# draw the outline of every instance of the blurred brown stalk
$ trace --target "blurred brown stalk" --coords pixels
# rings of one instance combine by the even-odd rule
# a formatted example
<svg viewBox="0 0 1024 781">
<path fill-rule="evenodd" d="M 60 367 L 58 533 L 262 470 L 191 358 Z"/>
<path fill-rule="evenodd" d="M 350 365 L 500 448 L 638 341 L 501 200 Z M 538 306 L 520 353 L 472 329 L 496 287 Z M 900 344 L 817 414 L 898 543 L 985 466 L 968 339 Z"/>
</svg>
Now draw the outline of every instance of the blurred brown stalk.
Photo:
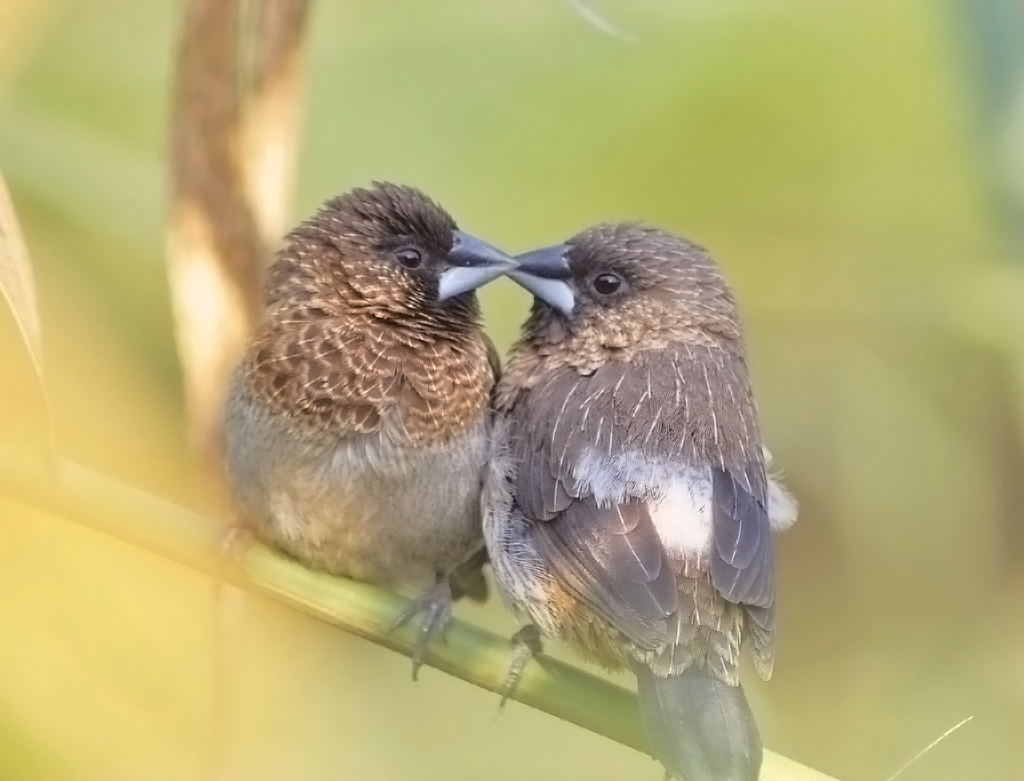
<svg viewBox="0 0 1024 781">
<path fill-rule="evenodd" d="M 168 265 L 178 349 L 182 366 L 190 439 L 202 455 L 213 462 L 219 454 L 219 409 L 227 378 L 259 314 L 263 269 L 284 226 L 291 196 L 300 127 L 303 31 L 309 0 L 187 0 L 173 101 L 171 136 L 171 203 L 168 220 Z"/>
</svg>

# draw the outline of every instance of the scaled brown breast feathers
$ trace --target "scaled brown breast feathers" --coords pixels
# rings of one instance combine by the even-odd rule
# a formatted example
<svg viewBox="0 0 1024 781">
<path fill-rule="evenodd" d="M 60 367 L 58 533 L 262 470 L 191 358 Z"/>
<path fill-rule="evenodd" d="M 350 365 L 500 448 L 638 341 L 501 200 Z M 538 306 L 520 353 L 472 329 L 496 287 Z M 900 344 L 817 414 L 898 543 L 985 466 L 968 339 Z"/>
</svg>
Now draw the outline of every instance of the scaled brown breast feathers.
<svg viewBox="0 0 1024 781">
<path fill-rule="evenodd" d="M 375 336 L 367 336 L 365 329 L 351 328 L 336 320 L 318 319 L 301 324 L 301 339 L 295 339 L 295 322 L 286 335 L 270 329 L 261 336 L 245 370 L 261 376 L 252 385 L 261 389 L 278 409 L 331 435 L 376 432 L 389 414 L 399 414 L 411 442 L 442 442 L 459 434 L 479 419 L 497 376 L 488 360 L 488 348 L 482 337 L 455 344 L 440 340 L 414 347 L 404 344 L 385 329 Z M 436 425 L 443 410 L 444 426 Z"/>
</svg>

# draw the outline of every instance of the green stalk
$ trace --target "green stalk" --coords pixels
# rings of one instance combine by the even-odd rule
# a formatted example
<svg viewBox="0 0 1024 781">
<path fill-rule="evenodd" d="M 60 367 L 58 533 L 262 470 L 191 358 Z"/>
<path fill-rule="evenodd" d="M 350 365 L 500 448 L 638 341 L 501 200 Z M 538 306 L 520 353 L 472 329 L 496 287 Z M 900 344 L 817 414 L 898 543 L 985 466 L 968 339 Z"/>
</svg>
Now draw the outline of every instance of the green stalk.
<svg viewBox="0 0 1024 781">
<path fill-rule="evenodd" d="M 314 572 L 261 545 L 253 545 L 235 562 L 220 554 L 223 527 L 213 520 L 109 478 L 61 457 L 49 462 L 0 448 L 0 493 L 170 559 L 251 592 L 264 595 L 408 657 L 412 652 L 415 631 L 407 628 L 391 631 L 390 627 L 407 603 L 402 597 L 367 584 Z M 645 753 L 649 753 L 634 693 L 558 660 L 541 656 L 528 665 L 513 699 Z M 497 694 L 503 692 L 510 652 L 509 639 L 455 619 L 446 636 L 446 642 L 434 644 L 425 662 L 430 666 Z M 767 750 L 761 775 L 762 781 L 836 781 L 828 776 Z"/>
</svg>

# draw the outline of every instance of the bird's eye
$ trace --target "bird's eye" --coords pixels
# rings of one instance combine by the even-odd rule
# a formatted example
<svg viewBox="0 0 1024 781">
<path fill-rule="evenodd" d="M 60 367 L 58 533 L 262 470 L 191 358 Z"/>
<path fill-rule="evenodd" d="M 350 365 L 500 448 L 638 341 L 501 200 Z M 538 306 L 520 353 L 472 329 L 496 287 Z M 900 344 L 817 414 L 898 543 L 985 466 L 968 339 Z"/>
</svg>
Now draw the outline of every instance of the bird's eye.
<svg viewBox="0 0 1024 781">
<path fill-rule="evenodd" d="M 423 261 L 423 254 L 421 250 L 415 247 L 407 246 L 399 249 L 394 253 L 399 263 L 404 267 L 410 269 L 415 269 L 422 265 Z"/>
<path fill-rule="evenodd" d="M 607 273 L 596 276 L 592 284 L 594 291 L 601 295 L 610 295 L 618 291 L 622 284 L 622 279 L 616 274 Z"/>
</svg>

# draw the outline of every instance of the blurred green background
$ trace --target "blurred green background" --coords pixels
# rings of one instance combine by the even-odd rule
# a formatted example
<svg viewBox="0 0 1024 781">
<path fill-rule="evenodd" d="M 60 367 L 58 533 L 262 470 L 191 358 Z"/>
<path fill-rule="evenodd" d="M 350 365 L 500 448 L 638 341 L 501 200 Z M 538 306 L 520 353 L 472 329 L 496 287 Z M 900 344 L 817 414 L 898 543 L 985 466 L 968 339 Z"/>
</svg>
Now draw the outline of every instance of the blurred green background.
<svg viewBox="0 0 1024 781">
<path fill-rule="evenodd" d="M 753 375 L 768 442 L 802 504 L 800 523 L 779 540 L 781 627 L 775 678 L 747 684 L 768 747 L 842 779 L 882 781 L 961 718 L 974 720 L 907 769 L 900 779 L 1023 779 L 1024 764 L 1024 5 L 1018 0 L 594 0 L 594 6 L 638 41 L 632 44 L 596 30 L 564 0 L 353 0 L 315 3 L 310 29 L 309 84 L 296 220 L 329 196 L 377 178 L 420 185 L 452 210 L 462 226 L 514 251 L 560 240 L 595 221 L 641 217 L 708 245 L 736 287 L 748 330 Z M 208 577 L 0 496 L 0 779 L 29 779 L 661 779 L 660 766 L 630 750 L 514 703 L 497 719 L 497 697 L 430 670 L 413 686 L 405 659 L 265 600 L 238 596 L 225 678 L 215 675 L 213 586 Z M 169 98 L 181 8 L 168 0 L 0 0 L 0 168 L 8 179 L 37 268 L 57 442 L 67 455 L 135 486 L 199 509 L 206 503 L 186 447 L 163 252 Z M 44 414 L 8 312 L 0 314 L 0 441 L 29 449 L 37 443 Z M 526 297 L 502 280 L 483 293 L 488 323 L 504 349 L 526 313 Z M 514 622 L 493 605 L 461 614 L 505 632 Z M 216 687 L 226 692 L 227 720 L 219 735 L 213 724 Z"/>
</svg>

